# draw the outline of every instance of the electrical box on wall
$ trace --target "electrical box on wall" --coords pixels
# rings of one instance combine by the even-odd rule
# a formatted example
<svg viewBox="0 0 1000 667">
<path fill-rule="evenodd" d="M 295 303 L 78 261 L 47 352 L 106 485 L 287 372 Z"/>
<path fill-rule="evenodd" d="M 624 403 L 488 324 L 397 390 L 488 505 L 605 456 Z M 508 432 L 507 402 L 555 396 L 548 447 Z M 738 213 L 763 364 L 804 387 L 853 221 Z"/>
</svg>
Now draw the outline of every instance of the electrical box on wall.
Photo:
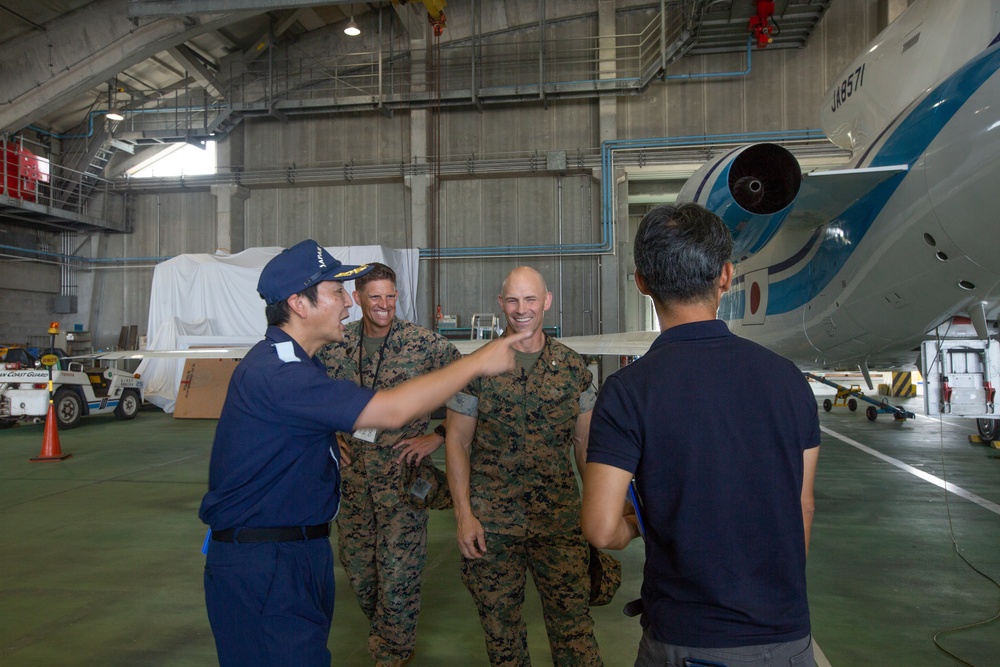
<svg viewBox="0 0 1000 667">
<path fill-rule="evenodd" d="M 546 171 L 565 171 L 567 168 L 567 156 L 566 151 L 549 151 L 546 155 Z"/>
<path fill-rule="evenodd" d="M 78 312 L 77 301 L 77 296 L 73 295 L 59 295 L 54 297 L 53 296 L 52 312 L 58 314 L 74 314 Z"/>
</svg>

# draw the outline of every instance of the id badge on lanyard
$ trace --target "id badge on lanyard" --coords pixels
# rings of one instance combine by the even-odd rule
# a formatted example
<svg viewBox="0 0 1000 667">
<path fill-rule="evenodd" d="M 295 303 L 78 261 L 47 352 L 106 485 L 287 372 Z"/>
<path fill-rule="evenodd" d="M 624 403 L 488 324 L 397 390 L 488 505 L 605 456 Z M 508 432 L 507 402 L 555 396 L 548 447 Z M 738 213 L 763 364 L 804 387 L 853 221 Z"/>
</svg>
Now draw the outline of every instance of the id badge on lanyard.
<svg viewBox="0 0 1000 667">
<path fill-rule="evenodd" d="M 374 443 L 378 434 L 378 430 L 374 428 L 363 428 L 357 430 L 352 434 L 354 438 L 367 442 Z"/>
</svg>

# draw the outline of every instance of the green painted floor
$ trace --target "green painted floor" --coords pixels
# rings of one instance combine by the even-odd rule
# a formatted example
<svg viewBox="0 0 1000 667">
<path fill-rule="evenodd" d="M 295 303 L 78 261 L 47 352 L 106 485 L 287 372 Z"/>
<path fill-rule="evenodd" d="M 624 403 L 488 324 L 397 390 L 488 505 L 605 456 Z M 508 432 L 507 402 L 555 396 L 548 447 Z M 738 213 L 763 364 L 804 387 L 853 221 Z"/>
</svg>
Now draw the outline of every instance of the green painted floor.
<svg viewBox="0 0 1000 667">
<path fill-rule="evenodd" d="M 217 664 L 202 597 L 203 527 L 196 514 L 205 486 L 214 421 L 177 420 L 154 409 L 144 409 L 134 422 L 120 422 L 111 417 L 86 418 L 77 429 L 60 433 L 61 449 L 73 457 L 59 463 L 30 463 L 42 446 L 43 426 L 22 426 L 0 434 L 0 666 L 188 666 Z M 814 637 L 831 666 L 940 666 L 964 664 L 940 652 L 931 641 L 936 632 L 990 618 L 1000 610 L 1000 589 L 960 560 L 952 544 L 952 533 L 965 556 L 989 577 L 1000 578 L 1000 451 L 967 444 L 972 422 L 925 419 L 896 424 L 884 414 L 874 424 L 842 407 L 820 415 L 824 433 L 817 487 L 817 512 L 808 567 Z M 451 512 L 435 512 L 431 519 L 429 556 L 415 667 L 474 667 L 488 664 L 475 609 L 459 578 Z M 621 605 L 638 595 L 643 554 L 636 542 L 620 555 L 625 567 L 624 585 L 612 605 L 594 610 L 599 641 L 608 667 L 632 665 L 640 633 L 638 621 L 622 616 Z M 336 612 L 330 642 L 335 666 L 368 666 L 365 622 L 338 567 Z M 1000 622 L 946 635 L 941 642 L 970 664 L 986 667 L 1000 664 Z M 535 666 L 550 663 L 537 597 L 528 592 L 529 643 Z M 986 502 L 986 507 L 934 485 L 911 470 L 942 478 Z M 844 441 L 844 437 L 911 467 L 907 470 Z M 910 399 L 908 408 L 921 413 L 922 400 Z"/>
</svg>

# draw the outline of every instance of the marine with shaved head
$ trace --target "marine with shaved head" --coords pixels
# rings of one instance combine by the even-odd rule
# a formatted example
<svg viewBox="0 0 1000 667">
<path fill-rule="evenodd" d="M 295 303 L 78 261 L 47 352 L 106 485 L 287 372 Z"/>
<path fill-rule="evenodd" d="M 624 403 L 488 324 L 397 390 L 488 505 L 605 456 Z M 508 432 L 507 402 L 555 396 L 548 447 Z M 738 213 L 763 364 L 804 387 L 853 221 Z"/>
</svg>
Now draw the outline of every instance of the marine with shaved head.
<svg viewBox="0 0 1000 667">
<path fill-rule="evenodd" d="M 528 336 L 514 345 L 517 368 L 494 378 L 475 381 L 448 403 L 448 427 L 445 439 L 448 479 L 454 502 L 463 581 L 475 600 L 485 633 L 491 665 L 518 666 L 530 664 L 522 611 L 526 571 L 530 570 L 541 600 L 554 665 L 594 666 L 603 664 L 594 634 L 590 609 L 589 548 L 580 531 L 580 494 L 571 459 L 584 469 L 591 410 L 595 401 L 592 377 L 580 355 L 545 334 L 542 321 L 553 300 L 540 273 L 529 267 L 517 267 L 505 278 L 498 299 L 507 321 L 506 335 Z"/>
</svg>

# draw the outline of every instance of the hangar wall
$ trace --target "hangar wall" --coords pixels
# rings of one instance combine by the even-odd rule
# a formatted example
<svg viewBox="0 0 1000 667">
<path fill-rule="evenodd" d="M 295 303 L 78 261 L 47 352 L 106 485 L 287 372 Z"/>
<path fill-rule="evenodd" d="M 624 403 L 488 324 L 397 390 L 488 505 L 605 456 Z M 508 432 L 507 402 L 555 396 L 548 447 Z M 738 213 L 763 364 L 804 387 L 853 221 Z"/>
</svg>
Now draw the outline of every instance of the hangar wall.
<svg viewBox="0 0 1000 667">
<path fill-rule="evenodd" d="M 296 182 L 295 172 L 306 167 L 359 164 L 403 164 L 426 157 L 500 159 L 504 156 L 566 151 L 568 155 L 599 150 L 601 139 L 724 134 L 818 127 L 818 102 L 836 75 L 879 30 L 878 0 L 842 0 L 832 4 L 803 50 L 753 51 L 751 71 L 744 76 L 711 76 L 746 69 L 746 53 L 686 57 L 668 68 L 668 80 L 654 83 L 642 96 L 614 98 L 610 115 L 607 103 L 594 99 L 500 106 L 441 110 L 439 119 L 432 112 L 397 112 L 390 118 L 376 112 L 247 120 L 220 147 L 227 168 L 287 170 L 289 177 L 279 185 L 251 188 L 245 205 L 244 245 L 289 245 L 308 236 L 328 245 L 383 244 L 394 247 L 423 246 L 418 240 L 444 247 L 523 246 L 596 241 L 601 217 L 599 169 L 496 174 L 469 172 L 449 175 L 428 191 L 435 213 L 429 226 L 413 219 L 413 184 L 403 177 L 328 184 Z M 545 322 L 570 335 L 617 331 L 625 326 L 622 313 L 631 269 L 628 215 L 619 215 L 616 232 L 618 256 L 586 255 L 543 257 L 476 257 L 421 261 L 418 307 L 422 324 L 430 324 L 436 303 L 465 325 L 471 312 L 498 312 L 495 293 L 504 274 L 519 263 L 534 265 L 545 274 L 556 297 Z M 95 251 L 103 258 L 152 258 L 217 250 L 217 197 L 204 189 L 133 196 L 131 203 L 135 232 L 102 237 Z M 113 345 L 122 324 L 138 324 L 144 334 L 154 259 L 93 270 L 91 301 L 91 326 L 98 347 Z M 618 31 L 637 31 L 645 18 L 637 13 L 619 21 Z M 597 33 L 596 19 L 581 19 L 570 28 L 584 35 Z M 1 264 L 1 287 L 11 267 Z"/>
</svg>

